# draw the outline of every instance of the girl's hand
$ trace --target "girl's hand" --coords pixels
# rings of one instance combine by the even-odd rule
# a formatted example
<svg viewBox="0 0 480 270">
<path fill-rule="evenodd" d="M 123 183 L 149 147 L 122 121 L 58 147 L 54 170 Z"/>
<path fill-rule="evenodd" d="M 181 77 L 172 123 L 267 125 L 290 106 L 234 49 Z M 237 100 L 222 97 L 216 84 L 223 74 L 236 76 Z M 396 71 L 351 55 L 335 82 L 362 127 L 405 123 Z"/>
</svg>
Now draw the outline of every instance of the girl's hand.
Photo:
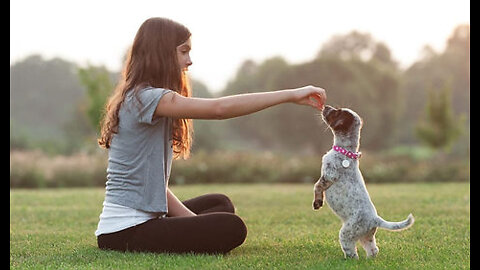
<svg viewBox="0 0 480 270">
<path fill-rule="evenodd" d="M 308 105 L 313 107 L 319 110 L 323 110 L 326 99 L 326 94 L 324 89 L 318 87 L 310 86 L 307 86 L 299 88 L 293 90 L 294 92 L 294 97 L 293 102 L 297 104 L 304 105 Z"/>
</svg>

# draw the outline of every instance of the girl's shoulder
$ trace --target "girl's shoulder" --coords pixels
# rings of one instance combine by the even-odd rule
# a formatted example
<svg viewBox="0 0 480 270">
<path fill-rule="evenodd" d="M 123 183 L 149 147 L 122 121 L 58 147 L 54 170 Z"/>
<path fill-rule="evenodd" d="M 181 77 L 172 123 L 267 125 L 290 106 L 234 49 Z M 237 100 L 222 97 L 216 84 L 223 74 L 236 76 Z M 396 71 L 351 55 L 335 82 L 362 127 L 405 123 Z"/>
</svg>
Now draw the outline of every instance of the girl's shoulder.
<svg viewBox="0 0 480 270">
<path fill-rule="evenodd" d="M 161 97 L 167 93 L 173 91 L 171 90 L 162 88 L 158 88 L 149 86 L 146 86 L 135 91 L 133 89 L 127 92 L 126 96 L 126 100 L 130 102 L 130 101 L 134 100 L 138 101 L 142 103 L 150 101 L 157 99 Z"/>
</svg>

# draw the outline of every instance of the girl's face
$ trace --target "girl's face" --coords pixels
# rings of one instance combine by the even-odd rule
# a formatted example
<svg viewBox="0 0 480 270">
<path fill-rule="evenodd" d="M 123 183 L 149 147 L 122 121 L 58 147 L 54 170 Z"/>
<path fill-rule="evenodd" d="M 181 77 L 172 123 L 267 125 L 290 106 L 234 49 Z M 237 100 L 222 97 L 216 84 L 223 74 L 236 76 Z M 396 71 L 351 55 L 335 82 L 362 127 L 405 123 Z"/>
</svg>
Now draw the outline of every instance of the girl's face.
<svg viewBox="0 0 480 270">
<path fill-rule="evenodd" d="M 179 62 L 180 67 L 183 71 L 187 71 L 189 66 L 193 64 L 190 58 L 191 43 L 191 39 L 189 37 L 185 42 L 178 46 L 177 46 L 176 50 L 177 54 L 177 58 Z"/>
</svg>

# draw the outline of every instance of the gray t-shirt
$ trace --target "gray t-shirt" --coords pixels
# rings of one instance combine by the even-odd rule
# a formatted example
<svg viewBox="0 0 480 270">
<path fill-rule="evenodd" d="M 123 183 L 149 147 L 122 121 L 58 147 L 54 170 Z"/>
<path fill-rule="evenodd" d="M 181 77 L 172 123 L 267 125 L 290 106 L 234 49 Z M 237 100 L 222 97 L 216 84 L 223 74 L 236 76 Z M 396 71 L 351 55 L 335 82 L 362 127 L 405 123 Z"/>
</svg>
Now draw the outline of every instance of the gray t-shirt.
<svg viewBox="0 0 480 270">
<path fill-rule="evenodd" d="M 140 104 L 132 91 L 128 92 L 119 112 L 119 124 L 118 133 L 113 135 L 109 151 L 105 200 L 107 202 L 121 205 L 140 210 L 162 214 L 167 213 L 166 189 L 170 174 L 172 158 L 172 118 L 162 117 L 152 120 L 156 108 L 160 99 L 167 93 L 172 91 L 159 88 L 148 87 L 139 91 Z"/>
</svg>

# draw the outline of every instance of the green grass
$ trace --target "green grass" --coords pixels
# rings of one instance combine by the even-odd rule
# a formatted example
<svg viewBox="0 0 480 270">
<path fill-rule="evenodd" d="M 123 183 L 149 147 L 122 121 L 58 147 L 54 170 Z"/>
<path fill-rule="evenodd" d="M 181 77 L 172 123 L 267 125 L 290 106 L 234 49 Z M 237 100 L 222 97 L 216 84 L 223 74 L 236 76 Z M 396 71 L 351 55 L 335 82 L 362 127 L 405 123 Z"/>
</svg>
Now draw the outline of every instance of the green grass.
<svg viewBox="0 0 480 270">
<path fill-rule="evenodd" d="M 411 211 L 417 220 L 411 229 L 400 232 L 392 232 L 380 229 L 377 233 L 377 243 L 380 249 L 379 255 L 373 259 L 366 259 L 364 250 L 358 245 L 360 260 L 344 260 L 338 241 L 338 233 L 341 222 L 326 205 L 319 211 L 312 211 L 311 206 L 313 184 L 279 184 L 273 185 L 257 184 L 173 186 L 172 189 L 182 200 L 209 192 L 220 192 L 229 195 L 237 208 L 237 212 L 247 224 L 249 234 L 244 244 L 226 255 L 182 255 L 104 251 L 97 248 L 94 234 L 102 206 L 104 189 L 98 188 L 22 190 L 14 189 L 10 191 L 10 266 L 14 269 L 233 269 L 470 269 L 470 183 L 417 183 L 412 184 L 367 184 L 369 192 L 379 214 L 387 220 L 395 221 L 404 220 Z"/>
</svg>

